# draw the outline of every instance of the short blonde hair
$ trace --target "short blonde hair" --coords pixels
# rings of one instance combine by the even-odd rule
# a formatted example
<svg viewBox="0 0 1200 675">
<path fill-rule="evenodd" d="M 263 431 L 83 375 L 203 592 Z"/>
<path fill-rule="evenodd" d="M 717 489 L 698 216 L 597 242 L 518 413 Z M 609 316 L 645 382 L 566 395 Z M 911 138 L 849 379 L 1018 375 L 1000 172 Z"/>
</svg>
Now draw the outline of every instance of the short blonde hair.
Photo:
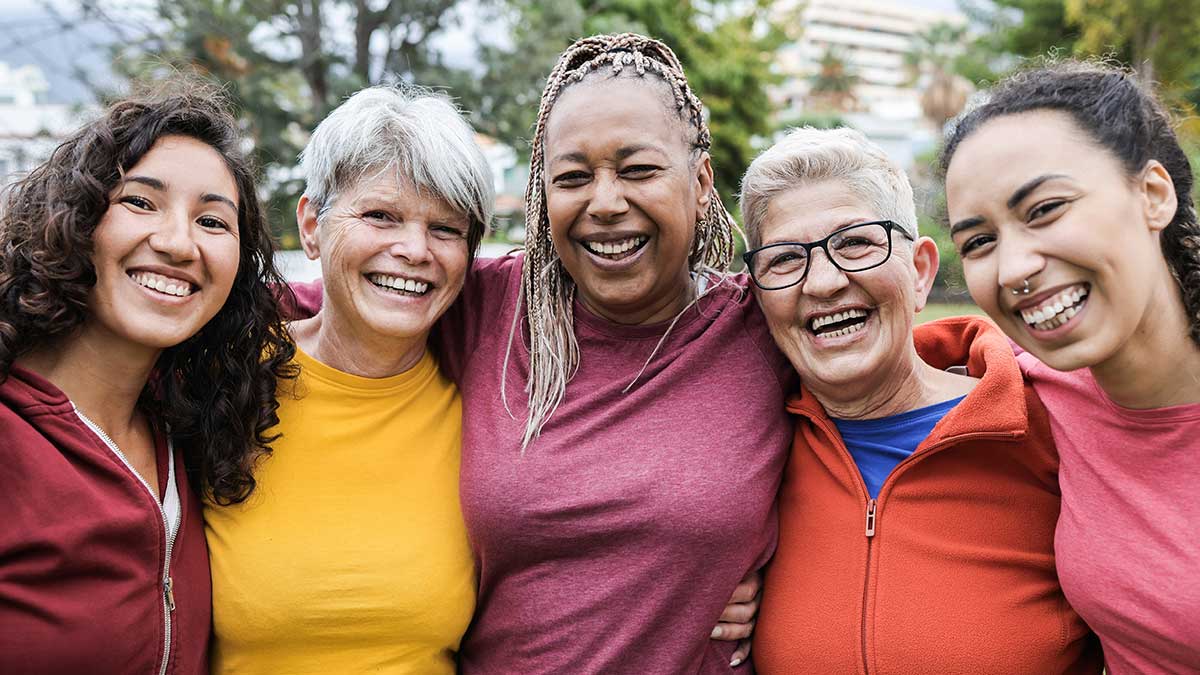
<svg viewBox="0 0 1200 675">
<path fill-rule="evenodd" d="M 912 187 L 904 171 L 889 158 L 880 147 L 870 141 L 859 131 L 847 128 L 821 129 L 803 127 L 791 130 L 786 136 L 762 153 L 752 162 L 742 180 L 740 202 L 749 245 L 752 249 L 761 245 L 761 226 L 772 199 L 785 191 L 807 184 L 831 180 L 840 182 L 871 207 L 879 218 L 893 221 L 914 240 L 918 237 L 917 218 Z"/>
</svg>

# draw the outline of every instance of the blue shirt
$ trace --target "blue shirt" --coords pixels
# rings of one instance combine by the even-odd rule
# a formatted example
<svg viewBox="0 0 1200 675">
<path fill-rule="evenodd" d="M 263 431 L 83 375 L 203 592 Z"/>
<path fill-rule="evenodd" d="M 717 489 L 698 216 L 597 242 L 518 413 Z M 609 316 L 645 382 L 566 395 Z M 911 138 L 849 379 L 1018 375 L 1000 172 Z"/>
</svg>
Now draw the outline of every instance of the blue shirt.
<svg viewBox="0 0 1200 675">
<path fill-rule="evenodd" d="M 851 420 L 833 419 L 865 482 L 869 495 L 873 498 L 877 497 L 882 484 L 898 463 L 912 454 L 921 442 L 925 440 L 939 421 L 966 396 L 963 396 L 930 406 L 883 418 L 863 420 Z"/>
</svg>

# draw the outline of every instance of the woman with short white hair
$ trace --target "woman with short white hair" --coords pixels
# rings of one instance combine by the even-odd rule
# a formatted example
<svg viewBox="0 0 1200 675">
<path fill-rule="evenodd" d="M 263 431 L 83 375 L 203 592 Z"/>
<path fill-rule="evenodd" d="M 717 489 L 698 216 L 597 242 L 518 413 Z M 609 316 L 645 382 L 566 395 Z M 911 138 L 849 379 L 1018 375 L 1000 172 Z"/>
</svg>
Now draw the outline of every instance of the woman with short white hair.
<svg viewBox="0 0 1200 675">
<path fill-rule="evenodd" d="M 1101 672 L 1101 658 L 1093 637 L 1065 601 L 1054 571 L 1053 536 L 1060 500 L 1056 479 L 1057 461 L 1044 408 L 1022 379 L 1006 337 L 986 320 L 969 316 L 914 327 L 914 315 L 924 307 L 939 265 L 936 244 L 917 233 L 912 190 L 903 172 L 857 130 L 795 130 L 752 162 L 742 183 L 742 206 L 752 247 L 745 257 L 772 334 L 804 383 L 786 404 L 797 422 L 792 452 L 780 493 L 780 544 L 767 575 L 754 652 L 759 672 L 999 672 L 1024 673 Z"/>
<path fill-rule="evenodd" d="M 460 293 L 474 253 L 492 214 L 494 197 L 490 170 L 465 121 L 446 99 L 416 88 L 375 87 L 355 94 L 319 124 L 301 158 L 307 184 L 296 213 L 305 254 L 321 261 L 324 281 L 322 307 L 315 316 L 289 324 L 301 373 L 294 386 L 279 391 L 279 441 L 255 466 L 256 489 L 244 503 L 206 506 L 206 517 L 213 581 L 214 673 L 455 672 L 455 656 L 475 606 L 475 569 L 460 509 L 458 487 L 461 435 L 461 402 L 457 387 L 442 373 L 427 341 L 432 326 Z"/>
</svg>

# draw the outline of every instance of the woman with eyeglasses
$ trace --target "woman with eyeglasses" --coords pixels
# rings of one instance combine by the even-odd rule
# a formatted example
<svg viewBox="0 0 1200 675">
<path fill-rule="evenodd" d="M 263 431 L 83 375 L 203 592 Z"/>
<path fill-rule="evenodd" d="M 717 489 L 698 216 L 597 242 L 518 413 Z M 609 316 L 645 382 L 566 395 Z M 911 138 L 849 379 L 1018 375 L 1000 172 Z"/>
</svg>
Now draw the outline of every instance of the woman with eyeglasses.
<svg viewBox="0 0 1200 675">
<path fill-rule="evenodd" d="M 1065 601 L 1054 569 L 1053 538 L 1060 500 L 1056 477 L 1058 463 L 1044 408 L 1022 377 L 1006 337 L 985 319 L 970 317 L 949 319 L 914 328 L 914 315 L 923 308 L 939 264 L 936 244 L 918 235 L 912 190 L 903 172 L 858 131 L 798 129 L 753 161 L 742 183 L 742 208 L 752 249 L 745 255 L 770 331 L 803 383 L 786 405 L 797 423 L 792 452 L 780 492 L 780 544 L 768 571 L 754 648 L 758 672 L 1098 673 L 1102 659 L 1092 634 Z"/>
<path fill-rule="evenodd" d="M 1126 71 L 1099 64 L 1066 61 L 1018 73 L 991 90 L 988 101 L 962 118 L 948 139 L 943 155 L 951 230 L 972 297 L 1024 351 L 1017 360 L 1048 408 L 1061 462 L 1062 511 L 1055 536 L 1056 565 L 1066 596 L 1101 638 L 1110 673 L 1200 673 L 1200 547 L 1192 530 L 1200 503 L 1196 488 L 1200 475 L 1200 233 L 1192 197 L 1194 175 L 1169 117 L 1150 89 Z"/>
</svg>

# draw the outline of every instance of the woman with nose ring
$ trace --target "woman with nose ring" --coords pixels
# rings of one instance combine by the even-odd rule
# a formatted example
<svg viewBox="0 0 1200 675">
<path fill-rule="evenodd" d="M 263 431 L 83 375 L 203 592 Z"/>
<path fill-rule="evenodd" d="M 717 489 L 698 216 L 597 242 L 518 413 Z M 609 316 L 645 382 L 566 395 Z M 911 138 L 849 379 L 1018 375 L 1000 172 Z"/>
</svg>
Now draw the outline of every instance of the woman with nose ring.
<svg viewBox="0 0 1200 675">
<path fill-rule="evenodd" d="M 1166 112 L 1148 87 L 1126 71 L 1101 64 L 1066 61 L 1022 71 L 997 85 L 982 105 L 961 117 L 949 137 L 943 155 L 951 230 L 972 297 L 1022 350 L 1018 362 L 1048 408 L 1061 460 L 1062 511 L 1055 536 L 1056 565 L 1067 598 L 1100 637 L 1111 673 L 1200 673 L 1200 551 L 1192 532 L 1195 512 L 1200 511 L 1200 339 L 1200 231 L 1192 198 L 1194 176 Z"/>
<path fill-rule="evenodd" d="M 771 333 L 800 376 L 801 385 L 786 403 L 797 424 L 789 463 L 780 492 L 780 542 L 766 578 L 754 649 L 759 673 L 1100 673 L 1103 663 L 1094 637 L 1065 601 L 1054 570 L 1053 534 L 1060 498 L 1055 478 L 1057 463 L 1045 410 L 1023 378 L 1005 336 L 986 320 L 973 317 L 942 320 L 914 328 L 914 315 L 923 308 L 939 264 L 935 243 L 917 233 L 912 190 L 903 172 L 858 131 L 797 129 L 753 161 L 742 182 L 742 208 L 752 249 L 744 255 Z"/>
</svg>

